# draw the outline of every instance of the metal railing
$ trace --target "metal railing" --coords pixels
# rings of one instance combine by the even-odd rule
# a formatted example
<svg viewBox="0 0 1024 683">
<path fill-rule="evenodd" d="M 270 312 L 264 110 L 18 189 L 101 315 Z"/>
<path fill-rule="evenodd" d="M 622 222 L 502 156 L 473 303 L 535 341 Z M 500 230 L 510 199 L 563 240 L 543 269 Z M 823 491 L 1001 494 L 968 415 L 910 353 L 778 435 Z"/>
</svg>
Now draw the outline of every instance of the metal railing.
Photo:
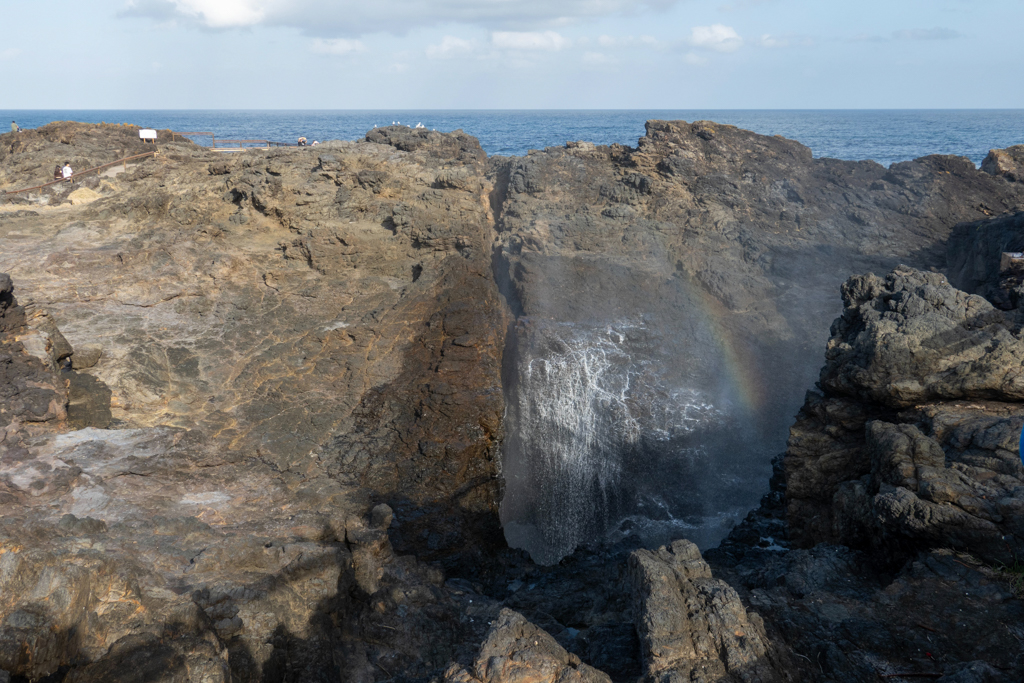
<svg viewBox="0 0 1024 683">
<path fill-rule="evenodd" d="M 130 156 L 79 172 L 74 173 L 71 177 L 72 179 L 116 165 L 123 164 L 125 172 L 127 169 L 127 162 L 151 156 L 158 156 L 158 151 L 152 151 L 141 154 Z M 0 190 L 0 193 L 7 195 L 12 195 L 40 189 L 63 182 L 67 182 L 70 179 L 61 178 L 37 186 L 16 190 L 8 191 Z"/>
</svg>

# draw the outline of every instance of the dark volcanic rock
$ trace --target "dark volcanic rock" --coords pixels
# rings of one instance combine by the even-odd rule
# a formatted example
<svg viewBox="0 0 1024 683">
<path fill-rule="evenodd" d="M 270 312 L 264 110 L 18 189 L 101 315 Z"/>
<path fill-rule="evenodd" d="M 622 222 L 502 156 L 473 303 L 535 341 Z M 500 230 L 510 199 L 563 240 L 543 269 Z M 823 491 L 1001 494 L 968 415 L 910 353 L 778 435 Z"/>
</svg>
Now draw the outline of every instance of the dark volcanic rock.
<svg viewBox="0 0 1024 683">
<path fill-rule="evenodd" d="M 817 159 L 800 143 L 707 122 L 650 121 L 636 149 L 575 144 L 533 152 L 522 158 L 491 160 L 498 230 L 497 276 L 515 313 L 526 318 L 515 330 L 506 389 L 509 408 L 504 468 L 508 478 L 502 516 L 511 541 L 547 563 L 628 518 L 684 521 L 685 532 L 658 523 L 643 531 L 648 543 L 664 543 L 676 533 L 689 533 L 704 547 L 715 545 L 733 520 L 738 521 L 762 494 L 770 458 L 783 449 L 786 425 L 817 376 L 819 351 L 839 310 L 833 292 L 850 274 L 888 271 L 902 262 L 921 268 L 944 266 L 945 241 L 956 224 L 1024 208 L 1024 187 L 980 171 L 965 157 L 931 156 L 885 168 L 875 163 Z M 562 414 L 552 406 L 573 404 Z"/>
<path fill-rule="evenodd" d="M 1024 412 L 1016 402 L 1024 399 L 1024 388 L 1018 386 L 1024 355 L 1019 328 L 981 297 L 954 290 L 941 275 L 899 268 L 882 280 L 872 275 L 853 278 L 842 288 L 846 310 L 833 326 L 820 384 L 825 395 L 810 394 L 792 430 L 785 462 L 791 535 L 802 544 L 827 541 L 888 549 L 953 546 L 994 562 L 1012 562 L 1024 549 L 1024 467 L 1017 452 Z"/>
<path fill-rule="evenodd" d="M 62 421 L 67 417 L 68 389 L 66 383 L 55 373 L 58 363 L 71 354 L 71 347 L 53 324 L 51 319 L 42 312 L 32 311 L 27 316 L 25 308 L 19 305 L 14 295 L 14 286 L 8 274 L 0 273 L 0 458 L 13 457 L 15 452 L 21 453 L 19 444 L 23 436 L 37 431 L 35 427 L 44 423 Z"/>
<path fill-rule="evenodd" d="M 1000 272 L 1001 255 L 1005 252 L 1019 252 L 1024 250 L 1024 213 L 1016 213 L 986 220 L 958 225 L 949 239 L 947 248 L 948 274 L 950 283 L 959 289 L 984 297 L 1000 308 L 1006 310 L 1018 307 L 1023 299 L 1021 277 L 1008 277 Z"/>
<path fill-rule="evenodd" d="M 774 647 L 792 652 L 790 673 L 797 679 L 830 682 L 877 680 L 879 675 L 899 679 L 899 673 L 945 680 L 1017 681 L 1024 672 L 1024 659 L 1020 647 L 1024 603 L 1015 597 L 1005 577 L 971 557 L 948 550 L 929 551 L 911 559 L 896 575 L 878 569 L 870 555 L 839 546 L 821 544 L 810 550 L 752 550 L 739 562 L 712 562 L 716 575 L 729 581 L 739 592 L 748 608 L 757 610 L 763 618 Z M 986 673 L 981 679 L 957 678 L 977 669 Z"/>
</svg>

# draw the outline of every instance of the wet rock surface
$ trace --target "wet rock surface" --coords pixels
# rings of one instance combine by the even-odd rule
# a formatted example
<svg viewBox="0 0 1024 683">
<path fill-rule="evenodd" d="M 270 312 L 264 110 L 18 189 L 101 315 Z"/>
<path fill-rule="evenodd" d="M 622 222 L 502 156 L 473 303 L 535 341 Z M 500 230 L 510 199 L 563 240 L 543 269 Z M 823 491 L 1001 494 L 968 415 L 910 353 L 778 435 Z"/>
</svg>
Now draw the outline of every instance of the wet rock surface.
<svg viewBox="0 0 1024 683">
<path fill-rule="evenodd" d="M 498 228 L 496 274 L 514 312 L 527 320 L 515 329 L 512 345 L 520 360 L 505 383 L 509 410 L 506 471 L 522 470 L 507 483 L 502 520 L 517 530 L 515 542 L 545 562 L 572 550 L 573 544 L 637 519 L 655 520 L 638 531 L 654 546 L 672 539 L 674 533 L 697 534 L 700 547 L 712 547 L 762 494 L 770 459 L 785 447 L 785 429 L 816 378 L 829 324 L 841 311 L 834 292 L 850 274 L 887 272 L 902 262 L 925 270 L 945 266 L 947 240 L 956 225 L 1024 208 L 1024 186 L 981 171 L 964 157 L 932 156 L 893 165 L 812 158 L 811 150 L 796 142 L 707 122 L 650 121 L 636 148 L 574 144 L 533 152 L 521 158 L 491 160 Z M 546 452 L 542 444 L 586 441 L 596 443 L 570 462 Z M 574 405 L 573 415 L 560 414 L 543 401 L 546 388 L 551 401 Z M 571 506 L 575 530 L 562 523 L 564 507 Z"/>
</svg>

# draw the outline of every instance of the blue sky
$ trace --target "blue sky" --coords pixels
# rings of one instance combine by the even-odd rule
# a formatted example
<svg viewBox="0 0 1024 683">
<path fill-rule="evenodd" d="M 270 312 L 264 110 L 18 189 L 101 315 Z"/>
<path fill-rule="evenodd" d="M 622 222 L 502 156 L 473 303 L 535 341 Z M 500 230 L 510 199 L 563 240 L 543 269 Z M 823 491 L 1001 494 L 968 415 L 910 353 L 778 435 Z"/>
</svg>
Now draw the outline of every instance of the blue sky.
<svg viewBox="0 0 1024 683">
<path fill-rule="evenodd" d="M 48 0 L 44 3 L 0 0 L 4 28 L 0 49 L 4 109 L 145 108 L 396 109 L 461 108 L 1024 108 L 1024 77 L 1019 68 L 1018 30 L 1024 25 L 1024 0 L 713 0 L 434 0 Z"/>
</svg>

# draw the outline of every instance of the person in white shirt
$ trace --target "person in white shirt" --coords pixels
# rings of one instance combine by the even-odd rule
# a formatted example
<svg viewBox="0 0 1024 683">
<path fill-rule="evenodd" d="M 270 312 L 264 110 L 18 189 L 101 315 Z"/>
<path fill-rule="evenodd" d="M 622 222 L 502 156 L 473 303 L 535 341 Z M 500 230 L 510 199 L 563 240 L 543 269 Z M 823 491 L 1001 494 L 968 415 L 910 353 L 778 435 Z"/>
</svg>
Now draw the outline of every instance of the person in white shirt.
<svg viewBox="0 0 1024 683">
<path fill-rule="evenodd" d="M 66 161 L 62 171 L 63 178 L 68 182 L 72 182 L 73 171 L 68 161 Z"/>
</svg>

